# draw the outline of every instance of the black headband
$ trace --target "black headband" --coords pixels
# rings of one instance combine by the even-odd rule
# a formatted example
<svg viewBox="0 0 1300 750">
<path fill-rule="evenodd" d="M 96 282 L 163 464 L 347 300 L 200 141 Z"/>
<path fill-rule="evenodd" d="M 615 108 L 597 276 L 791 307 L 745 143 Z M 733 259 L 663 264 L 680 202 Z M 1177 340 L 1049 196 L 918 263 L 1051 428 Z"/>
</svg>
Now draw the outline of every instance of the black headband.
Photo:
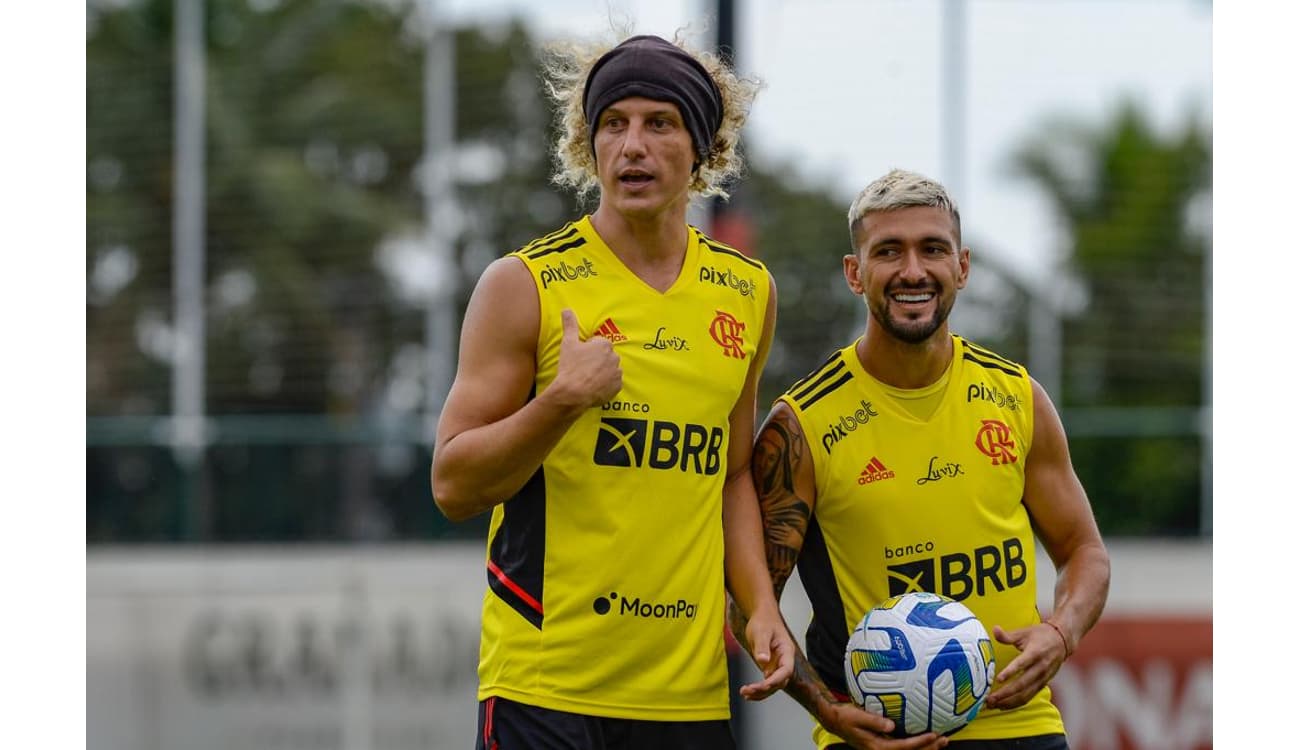
<svg viewBox="0 0 1300 750">
<path fill-rule="evenodd" d="M 700 162 L 707 160 L 716 133 L 722 122 L 721 94 L 715 82 L 700 62 L 679 47 L 657 36 L 642 35 L 629 38 L 603 55 L 594 65 L 588 75 L 584 91 L 584 112 L 591 137 L 594 142 L 597 120 L 605 108 L 622 99 L 637 96 L 675 103 L 680 111 Z"/>
</svg>

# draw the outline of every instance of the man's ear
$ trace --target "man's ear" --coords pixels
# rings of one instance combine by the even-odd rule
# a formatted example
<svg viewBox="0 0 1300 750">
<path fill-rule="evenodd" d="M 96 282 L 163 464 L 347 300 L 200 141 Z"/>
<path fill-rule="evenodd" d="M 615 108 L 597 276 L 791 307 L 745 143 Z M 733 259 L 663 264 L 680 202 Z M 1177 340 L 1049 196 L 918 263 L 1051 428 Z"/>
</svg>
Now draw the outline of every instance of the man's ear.
<svg viewBox="0 0 1300 750">
<path fill-rule="evenodd" d="M 862 285 L 861 278 L 861 262 L 856 252 L 843 256 L 842 262 L 845 279 L 851 291 L 856 295 L 862 295 L 865 291 Z"/>
</svg>

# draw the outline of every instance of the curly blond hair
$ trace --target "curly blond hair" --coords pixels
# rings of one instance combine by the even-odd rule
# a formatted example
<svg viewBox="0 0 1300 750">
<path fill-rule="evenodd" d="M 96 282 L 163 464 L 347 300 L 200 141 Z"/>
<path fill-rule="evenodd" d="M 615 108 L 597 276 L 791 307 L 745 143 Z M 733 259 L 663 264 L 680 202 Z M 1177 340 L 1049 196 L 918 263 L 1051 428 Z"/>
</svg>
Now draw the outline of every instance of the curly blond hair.
<svg viewBox="0 0 1300 750">
<path fill-rule="evenodd" d="M 599 190 L 599 180 L 588 126 L 583 107 L 583 95 L 587 78 L 595 62 L 616 45 L 602 42 L 567 41 L 548 44 L 542 50 L 543 77 L 547 94 L 554 103 L 557 128 L 561 134 L 553 148 L 555 171 L 551 179 L 558 186 L 574 189 L 581 198 Z M 697 59 L 713 79 L 721 93 L 722 107 L 722 122 L 715 135 L 707 157 L 694 172 L 688 189 L 692 197 L 729 196 L 725 187 L 744 173 L 744 159 L 738 148 L 740 135 L 753 101 L 762 84 L 756 78 L 741 78 L 714 53 L 688 49 L 680 31 L 671 42 Z"/>
</svg>

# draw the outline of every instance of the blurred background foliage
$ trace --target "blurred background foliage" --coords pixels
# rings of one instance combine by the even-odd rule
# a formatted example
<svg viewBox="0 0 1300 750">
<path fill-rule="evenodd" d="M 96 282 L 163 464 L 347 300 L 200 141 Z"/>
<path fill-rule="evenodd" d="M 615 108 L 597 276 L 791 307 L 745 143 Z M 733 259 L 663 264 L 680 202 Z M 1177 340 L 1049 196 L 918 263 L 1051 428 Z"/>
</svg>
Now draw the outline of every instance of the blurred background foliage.
<svg viewBox="0 0 1300 750">
<path fill-rule="evenodd" d="M 486 518 L 451 526 L 436 512 L 429 494 L 426 307 L 434 280 L 424 249 L 424 35 L 411 2 L 215 0 L 206 4 L 206 408 L 216 432 L 197 466 L 176 461 L 167 439 L 172 357 L 173 31 L 172 0 L 88 5 L 87 68 L 87 523 L 89 543 L 416 540 L 483 535 Z M 1211 137 L 1193 121 L 1174 137 L 1162 135 L 1130 104 L 1105 123 L 1050 123 L 1007 160 L 1013 170 L 1048 195 L 1073 239 L 1057 273 L 1065 286 L 1037 287 L 997 262 L 995 239 L 966 237 L 976 250 L 974 279 L 954 315 L 954 329 L 1017 360 L 1031 362 L 1030 318 L 1049 308 L 1061 317 L 1060 383 L 1053 396 L 1071 433 L 1074 458 L 1105 533 L 1184 536 L 1202 533 L 1202 444 L 1196 421 L 1206 383 Z M 451 171 L 455 209 L 435 215 L 455 244 L 450 284 L 461 310 L 479 273 L 492 260 L 590 209 L 549 185 L 552 116 L 539 84 L 537 44 L 520 21 L 455 28 L 455 151 L 442 167 Z M 797 176 L 795 167 L 751 158 L 750 171 L 724 211 L 749 228 L 736 243 L 768 264 L 779 284 L 779 324 L 759 407 L 860 332 L 866 311 L 844 288 L 839 259 L 848 249 L 844 199 Z M 692 214 L 709 221 L 708 205 Z"/>
</svg>

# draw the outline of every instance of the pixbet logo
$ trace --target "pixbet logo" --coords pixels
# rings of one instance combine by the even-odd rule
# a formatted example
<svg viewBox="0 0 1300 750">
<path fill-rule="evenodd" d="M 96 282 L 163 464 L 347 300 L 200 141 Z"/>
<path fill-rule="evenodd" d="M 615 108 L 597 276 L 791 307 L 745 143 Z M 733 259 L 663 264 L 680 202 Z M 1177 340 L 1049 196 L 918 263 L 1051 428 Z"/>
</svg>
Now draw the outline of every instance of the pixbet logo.
<svg viewBox="0 0 1300 750">
<path fill-rule="evenodd" d="M 860 426 L 864 426 L 874 417 L 878 416 L 873 407 L 872 403 L 868 402 L 863 399 L 856 411 L 847 415 L 841 415 L 838 421 L 829 425 L 821 440 L 824 448 L 828 452 L 837 443 Z"/>
<path fill-rule="evenodd" d="M 553 282 L 560 282 L 571 281 L 581 278 L 586 278 L 598 275 L 589 259 L 585 258 L 576 266 L 571 266 L 565 261 L 561 261 L 558 266 L 549 264 L 544 266 L 540 276 L 544 289 L 548 288 L 549 284 Z"/>
<path fill-rule="evenodd" d="M 990 402 L 999 407 L 1012 411 L 1018 410 L 1022 402 L 1020 398 L 1013 394 L 1005 394 L 995 387 L 991 388 L 982 383 L 968 385 L 967 399 L 968 403 L 978 399 Z"/>
<path fill-rule="evenodd" d="M 699 282 L 710 282 L 717 285 L 730 288 L 738 292 L 742 297 L 752 297 L 755 292 L 755 285 L 753 281 L 736 276 L 730 269 L 719 270 L 709 266 L 702 266 L 699 273 Z"/>
<path fill-rule="evenodd" d="M 630 598 L 625 596 L 621 597 L 615 592 L 611 592 L 608 597 L 600 596 L 593 601 L 593 609 L 595 613 L 602 616 L 610 613 L 613 609 L 613 602 L 618 601 L 618 615 L 649 619 L 677 619 L 682 618 L 694 620 L 698 606 L 683 599 L 667 603 L 642 601 L 640 597 Z"/>
<path fill-rule="evenodd" d="M 689 423 L 682 425 L 668 421 L 605 417 L 600 422 L 592 459 L 596 465 L 628 468 L 675 469 L 706 475 L 716 474 L 720 470 L 722 447 L 725 436 L 723 429 L 717 426 L 710 428 L 701 425 Z"/>
<path fill-rule="evenodd" d="M 991 591 L 999 592 L 1026 584 L 1028 571 L 1021 540 L 1012 536 L 999 544 L 978 547 L 969 552 L 958 552 L 887 566 L 889 596 L 896 596 L 915 591 L 933 592 L 961 601 L 975 594 L 982 596 Z M 929 551 L 933 545 L 918 545 L 895 548 L 885 547 L 885 559 L 903 557 L 915 552 Z"/>
</svg>

